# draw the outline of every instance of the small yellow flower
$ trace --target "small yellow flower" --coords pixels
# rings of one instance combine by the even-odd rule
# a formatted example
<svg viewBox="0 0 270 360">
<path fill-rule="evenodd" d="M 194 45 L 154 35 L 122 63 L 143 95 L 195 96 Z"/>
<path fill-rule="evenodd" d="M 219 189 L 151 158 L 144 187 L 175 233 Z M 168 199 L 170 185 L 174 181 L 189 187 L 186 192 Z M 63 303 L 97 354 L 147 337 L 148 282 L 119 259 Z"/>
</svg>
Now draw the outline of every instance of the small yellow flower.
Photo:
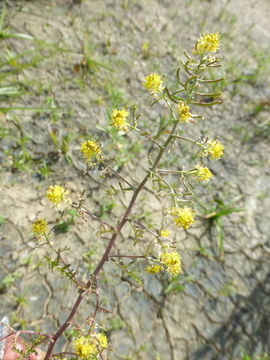
<svg viewBox="0 0 270 360">
<path fill-rule="evenodd" d="M 190 110 L 189 106 L 184 103 L 185 102 L 180 102 L 177 109 L 179 116 L 179 121 L 182 122 L 189 122 L 191 120 L 192 116 L 189 110 Z"/>
<path fill-rule="evenodd" d="M 96 141 L 92 140 L 87 140 L 81 144 L 81 148 L 80 150 L 84 157 L 87 162 L 91 162 L 96 159 L 96 160 L 100 160 L 102 152 L 100 147 L 98 143 Z"/>
<path fill-rule="evenodd" d="M 76 353 L 80 358 L 84 359 L 88 359 L 92 356 L 95 356 L 97 353 L 97 349 L 96 345 L 92 344 L 89 339 L 89 338 L 85 336 L 81 336 L 74 340 L 73 345 L 74 348 Z"/>
<path fill-rule="evenodd" d="M 166 265 L 166 268 L 169 273 L 173 275 L 177 275 L 182 272 L 181 261 L 180 253 L 179 255 L 176 251 L 170 253 L 166 252 L 163 252 L 160 256 L 160 261 Z"/>
<path fill-rule="evenodd" d="M 174 221 L 177 227 L 183 227 L 184 229 L 188 229 L 193 223 L 195 221 L 194 216 L 195 210 L 192 209 L 186 206 L 183 208 L 173 207 L 170 212 L 174 217 L 173 221 Z"/>
<path fill-rule="evenodd" d="M 64 198 L 69 192 L 68 190 L 61 186 L 57 185 L 53 186 L 49 186 L 49 187 L 45 195 L 49 201 L 57 205 L 58 204 L 64 200 L 65 200 Z"/>
<path fill-rule="evenodd" d="M 96 335 L 96 338 L 98 342 L 98 347 L 104 349 L 108 347 L 108 341 L 106 335 L 102 333 L 100 333 Z"/>
<path fill-rule="evenodd" d="M 211 159 L 218 159 L 222 157 L 223 156 L 224 146 L 219 140 L 209 140 L 206 145 L 206 149 L 204 153 L 202 154 L 205 156 L 209 155 Z"/>
<path fill-rule="evenodd" d="M 159 74 L 153 73 L 152 73 L 146 77 L 143 86 L 152 93 L 156 93 L 162 90 L 163 86 L 163 82 L 162 78 Z"/>
<path fill-rule="evenodd" d="M 198 53 L 211 52 L 215 52 L 219 49 L 220 45 L 220 41 L 219 34 L 217 33 L 212 33 L 210 34 L 203 34 L 197 41 L 195 47 L 195 52 Z"/>
<path fill-rule="evenodd" d="M 208 182 L 209 180 L 213 175 L 211 171 L 206 167 L 202 167 L 201 165 L 197 165 L 196 168 L 197 170 L 195 174 L 194 174 L 199 182 Z"/>
<path fill-rule="evenodd" d="M 127 129 L 127 124 L 126 117 L 129 116 L 129 112 L 127 110 L 123 109 L 120 110 L 114 109 L 112 113 L 112 125 L 117 129 L 126 131 Z"/>
<path fill-rule="evenodd" d="M 146 267 L 146 271 L 151 274 L 155 274 L 160 272 L 162 268 L 160 265 L 150 265 Z"/>
<path fill-rule="evenodd" d="M 166 229 L 162 229 L 160 232 L 160 236 L 164 238 L 167 238 L 170 234 L 171 232 L 170 231 Z"/>
<path fill-rule="evenodd" d="M 47 223 L 45 219 L 37 219 L 32 225 L 32 232 L 36 235 L 44 235 L 47 231 Z"/>
</svg>

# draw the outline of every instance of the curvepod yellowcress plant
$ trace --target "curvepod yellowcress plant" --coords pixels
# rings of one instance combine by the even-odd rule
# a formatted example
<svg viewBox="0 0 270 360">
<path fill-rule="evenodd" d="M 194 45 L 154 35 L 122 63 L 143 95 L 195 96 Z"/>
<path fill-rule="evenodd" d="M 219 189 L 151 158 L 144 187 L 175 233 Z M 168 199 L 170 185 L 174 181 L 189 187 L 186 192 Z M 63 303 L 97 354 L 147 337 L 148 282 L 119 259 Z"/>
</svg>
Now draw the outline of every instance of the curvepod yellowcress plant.
<svg viewBox="0 0 270 360">
<path fill-rule="evenodd" d="M 68 195 L 69 191 L 63 187 L 59 185 L 55 185 L 53 186 L 49 186 L 48 191 L 47 189 L 46 195 L 47 199 L 52 203 L 56 205 L 58 205 L 62 202 L 66 200 L 66 196 Z"/>
<path fill-rule="evenodd" d="M 206 52 L 214 52 L 214 53 L 219 49 L 220 45 L 220 38 L 218 33 L 213 33 L 211 34 L 203 34 L 197 41 L 195 45 L 195 52 L 203 54 Z"/>
<path fill-rule="evenodd" d="M 43 235 L 47 232 L 48 228 L 48 227 L 47 223 L 45 219 L 37 219 L 32 225 L 32 231 L 34 235 Z"/>
<path fill-rule="evenodd" d="M 182 207 L 184 208 L 174 207 L 170 210 L 171 215 L 173 216 L 173 220 L 177 227 L 187 229 L 194 223 L 195 219 L 195 210 L 192 209 L 186 206 Z"/>
<path fill-rule="evenodd" d="M 196 170 L 194 174 L 197 180 L 197 181 L 202 182 L 208 182 L 211 178 L 213 175 L 211 171 L 210 171 L 208 167 L 201 166 L 200 164 L 196 165 Z"/>
<path fill-rule="evenodd" d="M 168 236 L 172 233 L 167 229 L 162 229 L 160 232 L 160 236 L 164 238 L 170 237 Z"/>
<path fill-rule="evenodd" d="M 112 112 L 112 125 L 117 129 L 125 131 L 128 129 L 128 124 L 126 119 L 129 115 L 129 112 L 125 109 L 123 109 L 119 110 L 115 109 Z"/>
<path fill-rule="evenodd" d="M 218 140 L 211 140 L 207 142 L 205 151 L 204 156 L 208 156 L 212 159 L 219 159 L 223 156 L 224 148 L 223 144 Z"/>
<path fill-rule="evenodd" d="M 192 118 L 192 113 L 191 115 L 189 106 L 184 103 L 185 102 L 180 101 L 178 105 L 177 112 L 178 110 L 179 117 L 179 121 L 182 122 L 190 122 Z"/>
<path fill-rule="evenodd" d="M 100 333 L 98 334 L 92 334 L 92 336 L 81 336 L 77 338 L 73 341 L 73 346 L 76 354 L 80 359 L 91 360 L 97 359 L 97 356 L 102 353 L 104 349 L 108 347 L 107 339 L 106 335 Z"/>
<path fill-rule="evenodd" d="M 176 71 L 174 88 L 167 83 L 166 77 L 154 72 L 146 75 L 142 84 L 142 94 L 147 93 L 153 106 L 160 106 L 167 111 L 167 119 L 157 119 L 155 123 L 156 130 L 140 121 L 140 114 L 136 113 L 138 106 L 130 107 L 124 106 L 110 110 L 110 119 L 108 126 L 117 129 L 112 133 L 131 142 L 134 137 L 143 138 L 146 145 L 144 158 L 148 160 L 148 165 L 141 169 L 141 178 L 137 178 L 122 166 L 116 166 L 110 149 L 106 148 L 106 143 L 102 143 L 91 134 L 81 143 L 77 152 L 79 161 L 88 165 L 83 175 L 89 175 L 88 171 L 96 169 L 104 174 L 110 173 L 109 182 L 112 176 L 117 179 L 117 184 L 110 185 L 110 195 L 118 200 L 120 215 L 115 223 L 102 216 L 102 212 L 92 212 L 85 205 L 85 191 L 74 195 L 75 201 L 67 200 L 69 192 L 65 187 L 58 185 L 50 186 L 45 193 L 45 198 L 54 205 L 69 203 L 64 209 L 54 208 L 57 213 L 55 223 L 50 229 L 45 219 L 37 219 L 32 225 L 32 231 L 35 236 L 43 238 L 45 242 L 41 244 L 37 240 L 37 246 L 46 246 L 48 252 L 45 258 L 51 270 L 60 272 L 61 276 L 66 277 L 77 289 L 77 297 L 67 317 L 53 334 L 46 334 L 39 342 L 44 343 L 49 338 L 44 360 L 57 358 L 54 349 L 56 344 L 70 326 L 74 331 L 71 353 L 61 354 L 60 358 L 71 356 L 75 359 L 92 360 L 102 359 L 104 354 L 110 351 L 106 330 L 100 332 L 98 317 L 99 311 L 112 312 L 101 308 L 100 299 L 102 292 L 99 286 L 100 274 L 109 260 L 117 265 L 142 286 L 142 276 L 161 276 L 169 279 L 180 276 L 185 265 L 182 261 L 178 234 L 185 231 L 187 235 L 196 220 L 198 211 L 193 203 L 197 188 L 206 185 L 213 176 L 211 161 L 220 159 L 224 152 L 224 145 L 216 138 L 193 137 L 185 135 L 186 129 L 196 126 L 203 117 L 201 109 L 221 103 L 221 93 L 211 90 L 212 85 L 220 82 L 222 78 L 213 79 L 213 72 L 220 67 L 221 57 L 215 55 L 220 46 L 220 38 L 218 33 L 202 34 L 192 47 L 191 53 L 184 51 L 184 58 Z M 67 216 L 75 213 L 85 221 L 87 217 L 98 224 L 99 230 L 96 234 L 92 233 L 88 244 L 98 243 L 103 249 L 102 254 L 91 269 L 91 273 L 85 281 L 73 268 L 72 261 L 68 259 L 69 249 L 52 242 L 53 231 Z M 146 214 L 151 212 L 149 208 L 138 209 L 139 198 L 145 186 L 152 187 L 149 196 L 157 196 L 163 204 L 155 224 L 149 225 Z M 171 157 L 172 152 L 180 151 L 179 142 L 189 144 L 193 157 L 189 165 L 175 164 Z M 94 311 L 85 315 L 84 324 L 78 324 L 75 319 L 81 304 L 89 296 L 95 305 Z M 123 260 L 125 258 L 143 261 L 143 270 L 140 274 L 132 272 Z M 119 233 L 125 246 L 119 249 Z M 128 227 L 133 236 L 123 235 L 130 232 L 121 232 Z M 212 78 L 207 77 L 210 69 Z M 125 132 L 119 136 L 117 131 Z"/>
<path fill-rule="evenodd" d="M 162 270 L 162 266 L 160 265 L 149 265 L 147 266 L 146 267 L 146 271 L 151 274 L 155 274 L 160 272 Z"/>
<path fill-rule="evenodd" d="M 182 272 L 181 263 L 181 259 L 180 254 L 175 251 L 171 252 L 164 251 L 160 256 L 160 260 L 165 266 L 167 271 L 172 275 L 177 275 Z"/>
<path fill-rule="evenodd" d="M 146 76 L 144 80 L 144 84 L 143 84 L 147 90 L 154 94 L 159 92 L 163 90 L 163 80 L 161 75 L 154 73 L 152 73 L 147 76 Z"/>
<path fill-rule="evenodd" d="M 81 143 L 81 147 L 80 150 L 83 155 L 85 162 L 89 164 L 94 165 L 95 163 L 95 161 L 100 161 L 102 157 L 102 151 L 100 145 L 94 140 L 88 140 Z"/>
</svg>

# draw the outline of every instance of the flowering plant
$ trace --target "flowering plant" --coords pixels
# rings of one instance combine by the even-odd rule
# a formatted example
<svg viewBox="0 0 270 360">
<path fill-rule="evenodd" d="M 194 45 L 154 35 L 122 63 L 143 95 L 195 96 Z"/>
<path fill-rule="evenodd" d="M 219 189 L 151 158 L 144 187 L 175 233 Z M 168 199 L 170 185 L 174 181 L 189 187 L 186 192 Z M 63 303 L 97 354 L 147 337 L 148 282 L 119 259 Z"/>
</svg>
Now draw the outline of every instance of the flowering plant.
<svg viewBox="0 0 270 360">
<path fill-rule="evenodd" d="M 85 163 L 86 173 L 96 167 L 112 173 L 119 181 L 119 190 L 111 186 L 111 191 L 114 196 L 129 191 L 132 195 L 119 220 L 115 225 L 110 225 L 84 207 L 84 194 L 79 194 L 75 200 L 70 197 L 71 190 L 59 184 L 50 185 L 44 195 L 47 199 L 61 214 L 60 219 L 71 209 L 76 209 L 83 218 L 88 216 L 102 224 L 103 232 L 110 233 L 110 239 L 102 256 L 86 282 L 82 281 L 66 259 L 66 253 L 52 241 L 52 231 L 57 224 L 50 228 L 47 219 L 37 218 L 32 225 L 32 231 L 36 239 L 37 247 L 46 246 L 48 250 L 46 258 L 50 269 L 60 271 L 63 276 L 67 277 L 78 290 L 78 296 L 67 318 L 54 334 L 36 334 L 36 339 L 22 356 L 26 358 L 39 344 L 48 343 L 44 360 L 69 358 L 90 360 L 103 359 L 109 348 L 106 334 L 97 330 L 97 314 L 100 309 L 99 302 L 98 282 L 100 273 L 108 261 L 125 258 L 144 259 L 146 272 L 152 275 L 165 272 L 171 277 L 182 273 L 181 255 L 176 246 L 170 239 L 171 222 L 180 231 L 186 231 L 196 220 L 196 211 L 191 204 L 197 184 L 209 182 L 213 175 L 208 166 L 209 160 L 218 160 L 223 156 L 224 146 L 218 139 L 190 138 L 183 135 L 186 127 L 195 125 L 203 116 L 194 109 L 198 107 L 206 107 L 221 103 L 221 93 L 209 91 L 209 86 L 223 79 L 207 79 L 207 71 L 220 66 L 221 57 L 214 55 L 220 47 L 219 34 L 203 34 L 195 44 L 191 54 L 184 52 L 186 59 L 182 61 L 184 73 L 178 67 L 176 74 L 177 88 L 171 89 L 165 82 L 165 76 L 153 72 L 144 78 L 143 86 L 150 94 L 152 105 L 159 104 L 167 109 L 169 114 L 164 126 L 153 135 L 150 131 L 143 129 L 140 123 L 140 115 L 136 115 L 136 108 L 125 107 L 111 110 L 111 120 L 108 124 L 127 137 L 132 131 L 143 137 L 153 148 L 154 158 L 149 160 L 149 166 L 143 177 L 137 184 L 128 180 L 110 166 L 106 153 L 106 146 L 101 146 L 100 142 L 91 136 L 80 144 L 81 159 Z M 133 215 L 135 205 L 141 192 L 150 182 L 153 191 L 169 198 L 170 204 L 167 209 L 160 229 L 154 231 Z M 145 251 L 139 255 L 131 254 L 112 254 L 112 249 L 116 248 L 119 235 L 125 226 L 131 226 L 138 234 L 138 229 L 149 232 L 153 239 L 151 246 L 147 246 Z M 73 339 L 73 352 L 54 354 L 54 346 L 68 327 L 74 327 L 74 318 L 85 296 L 93 296 L 96 300 L 95 311 L 86 320 L 86 326 L 75 326 L 75 335 Z M 190 168 L 165 169 L 161 161 L 178 142 L 188 142 L 194 150 L 196 161 Z M 167 177 L 175 177 L 178 182 L 170 182 Z"/>
</svg>

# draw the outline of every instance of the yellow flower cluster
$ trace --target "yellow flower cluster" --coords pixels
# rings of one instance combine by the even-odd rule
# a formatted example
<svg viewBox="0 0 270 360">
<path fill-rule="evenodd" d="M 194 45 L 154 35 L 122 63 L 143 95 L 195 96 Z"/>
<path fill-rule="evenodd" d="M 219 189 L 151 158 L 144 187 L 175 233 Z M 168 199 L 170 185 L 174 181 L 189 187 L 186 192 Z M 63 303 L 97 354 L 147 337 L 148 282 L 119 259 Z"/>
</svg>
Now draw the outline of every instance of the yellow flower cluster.
<svg viewBox="0 0 270 360">
<path fill-rule="evenodd" d="M 91 162 L 96 159 L 96 160 L 100 160 L 102 152 L 100 147 L 98 143 L 96 141 L 92 140 L 87 140 L 81 144 L 81 146 L 80 150 L 84 157 L 87 162 Z"/>
<path fill-rule="evenodd" d="M 195 221 L 194 216 L 195 210 L 192 209 L 186 206 L 183 208 L 173 207 L 170 212 L 172 216 L 174 216 L 173 222 L 174 221 L 177 227 L 183 227 L 184 229 L 188 229 L 193 223 Z"/>
<path fill-rule="evenodd" d="M 89 336 L 81 336 L 74 340 L 73 345 L 73 346 L 78 357 L 82 359 L 96 359 L 98 354 L 103 350 L 108 347 L 107 337 L 103 334 L 100 333 L 95 335 Z"/>
<path fill-rule="evenodd" d="M 200 37 L 196 43 L 195 48 L 195 52 L 199 53 L 210 52 L 215 52 L 219 49 L 220 45 L 220 41 L 219 34 L 217 33 L 213 33 L 209 34 L 204 34 Z"/>
<path fill-rule="evenodd" d="M 160 232 L 160 236 L 164 238 L 166 238 L 170 235 L 170 231 L 166 229 L 162 229 Z"/>
<path fill-rule="evenodd" d="M 96 350 L 97 350 L 95 345 L 90 343 L 89 338 L 84 336 L 82 336 L 74 340 L 73 345 L 74 348 L 76 353 L 80 358 L 85 359 L 90 358 L 88 357 L 93 356 L 96 354 Z"/>
<path fill-rule="evenodd" d="M 162 269 L 163 268 L 159 265 L 150 265 L 146 267 L 146 271 L 151 274 L 155 274 L 160 272 Z"/>
<path fill-rule="evenodd" d="M 209 140 L 206 145 L 206 149 L 204 153 L 204 156 L 208 156 L 209 155 L 211 159 L 218 159 L 222 157 L 223 155 L 224 147 L 222 143 L 218 140 Z"/>
<path fill-rule="evenodd" d="M 152 73 L 146 77 L 143 84 L 148 91 L 149 89 L 151 93 L 156 93 L 162 90 L 163 86 L 163 82 L 162 78 L 159 74 L 153 73 Z"/>
<path fill-rule="evenodd" d="M 64 197 L 69 193 L 68 190 L 61 186 L 57 185 L 53 186 L 49 186 L 49 187 L 45 195 L 49 201 L 57 205 L 58 204 L 64 200 L 65 200 Z"/>
<path fill-rule="evenodd" d="M 180 253 L 179 255 L 176 251 L 170 253 L 166 252 L 162 253 L 160 256 L 160 261 L 166 265 L 166 269 L 169 273 L 173 275 L 177 275 L 182 272 L 181 261 Z"/>
<path fill-rule="evenodd" d="M 36 235 L 44 235 L 47 231 L 47 223 L 45 219 L 37 219 L 32 225 L 32 232 Z"/>
<path fill-rule="evenodd" d="M 199 182 L 208 182 L 209 180 L 213 175 L 209 168 L 201 166 L 202 165 L 197 165 L 196 168 L 196 173 L 194 174 Z"/>
<path fill-rule="evenodd" d="M 112 113 L 112 125 L 117 129 L 126 131 L 127 129 L 127 124 L 126 117 L 129 116 L 129 112 L 127 110 L 123 109 L 120 110 L 114 109 Z"/>
<path fill-rule="evenodd" d="M 95 338 L 97 339 L 99 348 L 104 349 L 108 347 L 108 341 L 106 335 L 102 334 L 104 333 L 100 333 L 96 335 Z"/>
<path fill-rule="evenodd" d="M 181 261 L 181 256 L 176 251 L 170 252 L 164 251 L 160 256 L 159 258 L 160 264 L 152 264 L 146 267 L 146 271 L 151 274 L 155 274 L 158 273 L 164 269 L 166 269 L 166 271 L 172 275 L 177 275 L 182 272 Z"/>
<path fill-rule="evenodd" d="M 177 109 L 179 116 L 179 121 L 182 122 L 189 122 L 192 117 L 189 106 L 184 103 L 185 102 L 180 102 Z"/>
</svg>

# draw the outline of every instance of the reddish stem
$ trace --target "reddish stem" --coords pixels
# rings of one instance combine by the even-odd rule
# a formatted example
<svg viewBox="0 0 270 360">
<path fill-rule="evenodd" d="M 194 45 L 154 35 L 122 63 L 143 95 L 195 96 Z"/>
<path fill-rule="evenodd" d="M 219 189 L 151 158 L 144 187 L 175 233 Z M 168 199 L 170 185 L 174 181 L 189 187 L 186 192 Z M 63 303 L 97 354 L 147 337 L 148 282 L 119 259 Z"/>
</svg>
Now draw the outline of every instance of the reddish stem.
<svg viewBox="0 0 270 360">
<path fill-rule="evenodd" d="M 158 154 L 153 165 L 140 184 L 135 191 L 127 208 L 116 230 L 113 234 L 105 251 L 101 259 L 93 273 L 93 277 L 91 281 L 91 278 L 87 283 L 86 287 L 88 290 L 91 286 L 93 279 L 95 280 L 98 274 L 108 260 L 111 251 L 114 245 L 116 239 L 121 230 L 125 224 L 130 214 L 138 196 L 141 191 L 144 187 L 148 180 L 151 175 L 151 173 L 155 171 L 162 156 L 165 150 L 170 143 L 174 137 L 173 135 L 178 123 L 177 119 L 174 124 L 173 128 L 164 145 L 165 146 L 160 147 Z M 69 325 L 71 321 L 76 313 L 79 306 L 84 296 L 87 291 L 81 291 L 68 317 L 64 323 L 52 337 L 53 342 L 49 344 L 44 360 L 49 360 L 51 356 L 55 343 Z"/>
<path fill-rule="evenodd" d="M 145 256 L 131 255 L 109 255 L 109 258 L 145 258 Z"/>
</svg>

